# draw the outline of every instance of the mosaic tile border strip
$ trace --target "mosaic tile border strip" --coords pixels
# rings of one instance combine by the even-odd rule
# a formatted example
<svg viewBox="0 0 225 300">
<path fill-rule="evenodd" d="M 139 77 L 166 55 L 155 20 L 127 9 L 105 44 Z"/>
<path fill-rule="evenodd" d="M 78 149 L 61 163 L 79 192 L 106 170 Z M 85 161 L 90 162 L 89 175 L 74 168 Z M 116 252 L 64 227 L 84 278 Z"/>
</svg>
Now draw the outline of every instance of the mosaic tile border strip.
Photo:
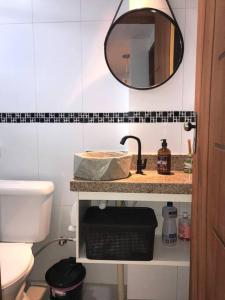
<svg viewBox="0 0 225 300">
<path fill-rule="evenodd" d="M 194 123 L 196 119 L 196 113 L 193 111 L 131 111 L 129 112 L 118 112 L 110 113 L 106 112 L 102 113 L 0 113 L 0 123 L 174 123 L 185 122 L 189 121 Z"/>
</svg>

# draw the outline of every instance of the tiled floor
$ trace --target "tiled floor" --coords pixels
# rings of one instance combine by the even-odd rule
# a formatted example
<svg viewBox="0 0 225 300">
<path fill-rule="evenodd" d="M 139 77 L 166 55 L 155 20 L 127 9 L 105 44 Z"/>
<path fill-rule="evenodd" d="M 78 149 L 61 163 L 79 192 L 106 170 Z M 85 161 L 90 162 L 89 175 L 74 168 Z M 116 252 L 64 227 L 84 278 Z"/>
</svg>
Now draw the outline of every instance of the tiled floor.
<svg viewBox="0 0 225 300">
<path fill-rule="evenodd" d="M 116 291 L 116 287 L 112 286 L 104 285 L 97 285 L 85 284 L 83 290 L 83 299 L 81 300 L 116 300 L 117 298 Z M 42 287 L 32 287 L 28 292 L 28 294 L 31 300 L 49 300 L 49 294 L 45 292 L 44 291 Z"/>
<path fill-rule="evenodd" d="M 88 285 L 84 286 L 83 296 L 83 300 L 113 300 L 117 299 L 116 290 L 117 289 L 113 286 L 101 285 Z"/>
<path fill-rule="evenodd" d="M 83 299 L 81 300 L 116 300 L 117 298 L 117 291 L 116 286 L 104 285 L 85 284 L 83 290 Z M 30 300 L 50 300 L 49 293 L 43 290 L 46 288 L 38 287 L 32 287 L 30 290 L 29 294 Z"/>
</svg>

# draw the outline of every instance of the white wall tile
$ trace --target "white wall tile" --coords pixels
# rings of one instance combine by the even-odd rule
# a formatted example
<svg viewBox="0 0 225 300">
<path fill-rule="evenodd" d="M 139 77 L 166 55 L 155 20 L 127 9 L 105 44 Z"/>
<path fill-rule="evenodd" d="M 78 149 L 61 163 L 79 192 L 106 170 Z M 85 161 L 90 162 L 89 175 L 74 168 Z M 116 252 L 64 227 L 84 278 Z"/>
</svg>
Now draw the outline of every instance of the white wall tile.
<svg viewBox="0 0 225 300">
<path fill-rule="evenodd" d="M 83 45 L 82 49 L 83 59 L 83 91 L 84 111 L 89 112 L 97 112 L 124 111 L 128 110 L 128 89 L 119 83 L 111 74 L 106 64 L 104 56 L 104 40 L 109 26 L 109 22 L 84 22 L 82 25 L 82 33 Z"/>
<path fill-rule="evenodd" d="M 177 293 L 177 300 L 188 300 L 189 298 L 189 274 L 190 270 L 189 267 L 178 267 L 178 276 Z"/>
<path fill-rule="evenodd" d="M 84 151 L 101 150 L 109 150 L 126 151 L 128 147 L 128 144 L 124 146 L 120 144 L 120 141 L 124 135 L 127 135 L 128 131 L 128 125 L 126 124 L 108 124 L 104 123 L 106 124 L 85 124 L 84 127 Z"/>
<path fill-rule="evenodd" d="M 80 19 L 80 0 L 33 0 L 33 14 L 34 22 L 56 22 L 75 21 L 79 21 Z"/>
<path fill-rule="evenodd" d="M 120 2 L 119 0 L 81 0 L 81 19 L 87 21 L 100 21 L 107 20 L 111 21 L 113 18 Z"/>
<path fill-rule="evenodd" d="M 185 28 L 186 24 L 185 21 L 186 23 L 185 17 L 186 19 L 185 13 L 185 9 L 176 8 L 175 7 L 173 11 L 174 13 L 176 18 L 179 25 L 181 31 L 184 37 L 185 33 Z"/>
<path fill-rule="evenodd" d="M 177 275 L 177 267 L 165 267 L 156 266 L 158 267 L 150 266 L 140 266 L 128 265 L 128 274 L 127 297 L 129 300 L 136 299 L 143 299 L 150 300 L 148 299 L 161 300 L 172 300 L 176 299 Z"/>
<path fill-rule="evenodd" d="M 142 153 L 156 153 L 161 147 L 161 139 L 166 138 L 168 143 L 168 148 L 171 150 L 172 154 L 179 154 L 181 151 L 181 135 L 182 125 L 179 123 L 175 124 L 175 123 L 145 123 L 141 124 L 129 124 L 129 134 L 134 135 L 140 138 L 142 143 Z M 134 152 L 132 153 L 137 153 L 137 142 L 133 140 L 129 140 L 129 151 Z"/>
<path fill-rule="evenodd" d="M 185 0 L 172 0 L 170 1 L 171 7 L 175 9 L 176 8 L 183 8 L 184 10 L 185 6 Z"/>
<path fill-rule="evenodd" d="M 0 73 L 0 111 L 7 112 L 12 111 L 20 112 L 35 111 L 35 96 L 34 73 L 34 67 L 32 25 L 24 24 L 14 24 L 12 25 L 0 25 L 0 66 L 1 64 Z"/>
<path fill-rule="evenodd" d="M 89 283 L 102 284 L 116 284 L 117 280 L 117 274 L 116 265 L 98 264 L 87 264 L 85 265 L 87 272 L 85 282 Z"/>
<path fill-rule="evenodd" d="M 75 235 L 75 233 L 71 232 L 68 231 L 68 228 L 71 223 L 70 220 L 70 214 L 72 209 L 72 205 L 55 205 L 57 206 L 53 206 L 52 218 L 51 223 L 51 228 L 50 233 L 48 237 L 48 241 L 55 239 L 53 238 L 66 237 L 72 237 L 72 239 Z M 73 256 L 75 256 L 75 253 L 73 253 Z M 75 242 L 73 245 L 75 246 Z M 74 246 L 74 250 L 75 252 L 75 248 Z"/>
<path fill-rule="evenodd" d="M 38 169 L 37 146 L 37 139 L 36 124 L 1 124 L 0 129 L 0 169 L 0 175 L 1 179 L 26 180 L 38 180 Z"/>
<path fill-rule="evenodd" d="M 194 110 L 195 96 L 195 79 L 196 61 L 197 29 L 197 10 L 195 9 L 187 9 L 186 12 L 186 18 L 185 41 L 184 64 L 184 77 L 183 100 L 183 109 L 186 110 Z"/>
<path fill-rule="evenodd" d="M 197 8 L 198 6 L 198 1 L 202 1 L 200 0 L 186 0 L 186 8 Z"/>
<path fill-rule="evenodd" d="M 32 0 L 0 0 L 0 24 L 5 23 L 31 23 L 32 21 Z"/>
<path fill-rule="evenodd" d="M 34 24 L 35 38 L 36 67 L 37 71 L 37 103 L 38 111 L 69 112 L 81 111 L 82 107 L 81 75 L 82 71 L 81 66 L 80 23 L 66 23 Z"/>
<path fill-rule="evenodd" d="M 54 204 L 60 205 L 73 204 L 74 202 L 74 193 L 70 192 L 70 188 L 69 185 L 70 181 L 73 177 L 73 157 L 76 152 L 81 152 L 83 147 L 82 146 L 82 137 L 83 133 L 81 124 L 38 124 L 39 146 L 38 150 L 39 160 L 39 166 L 40 178 L 43 180 L 50 180 L 54 181 L 55 185 L 55 189 Z"/>
</svg>

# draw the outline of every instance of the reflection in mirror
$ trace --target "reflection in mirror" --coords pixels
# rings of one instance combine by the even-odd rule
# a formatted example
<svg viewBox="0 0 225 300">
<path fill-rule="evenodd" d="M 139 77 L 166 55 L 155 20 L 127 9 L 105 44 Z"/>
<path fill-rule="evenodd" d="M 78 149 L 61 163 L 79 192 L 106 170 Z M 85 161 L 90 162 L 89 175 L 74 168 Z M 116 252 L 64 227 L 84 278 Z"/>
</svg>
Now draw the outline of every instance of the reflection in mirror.
<svg viewBox="0 0 225 300">
<path fill-rule="evenodd" d="M 179 28 L 175 21 L 170 17 L 159 10 L 148 8 L 133 10 L 126 13 L 117 19 L 110 28 L 105 41 L 105 55 L 108 66 L 113 75 L 122 83 L 132 88 L 139 89 L 148 89 L 156 87 L 167 81 L 177 70 L 183 58 L 183 38 Z"/>
</svg>

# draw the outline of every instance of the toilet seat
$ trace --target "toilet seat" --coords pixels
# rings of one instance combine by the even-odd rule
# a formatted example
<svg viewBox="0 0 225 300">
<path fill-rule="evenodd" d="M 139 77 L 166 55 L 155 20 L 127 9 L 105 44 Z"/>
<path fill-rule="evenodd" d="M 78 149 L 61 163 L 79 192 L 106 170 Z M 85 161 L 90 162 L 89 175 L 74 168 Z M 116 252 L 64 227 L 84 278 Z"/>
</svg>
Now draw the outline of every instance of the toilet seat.
<svg viewBox="0 0 225 300">
<path fill-rule="evenodd" d="M 18 243 L 0 243 L 0 254 L 1 276 L 1 282 L 3 290 L 14 284 L 22 278 L 27 276 L 30 271 L 32 267 L 34 262 L 34 258 L 31 250 L 32 244 Z"/>
</svg>

